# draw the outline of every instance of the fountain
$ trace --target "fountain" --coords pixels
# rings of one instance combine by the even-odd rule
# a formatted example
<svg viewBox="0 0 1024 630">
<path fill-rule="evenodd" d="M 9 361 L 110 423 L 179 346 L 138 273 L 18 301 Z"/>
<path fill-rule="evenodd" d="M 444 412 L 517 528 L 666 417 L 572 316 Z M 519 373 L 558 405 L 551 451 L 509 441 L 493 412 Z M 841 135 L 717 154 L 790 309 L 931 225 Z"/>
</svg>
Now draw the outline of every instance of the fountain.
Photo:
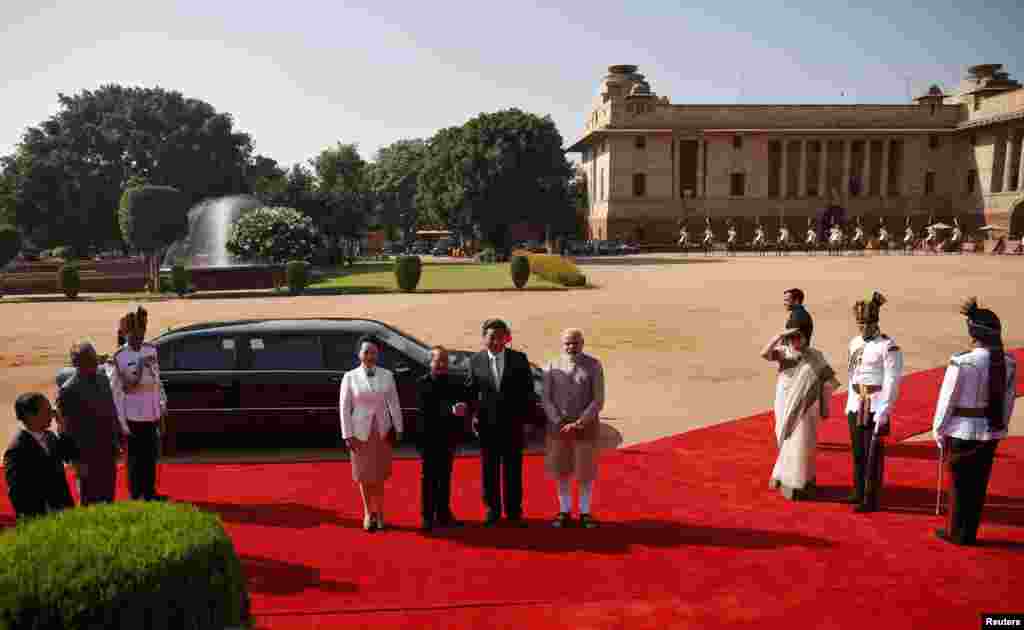
<svg viewBox="0 0 1024 630">
<path fill-rule="evenodd" d="M 274 273 L 280 271 L 278 267 L 258 261 L 238 260 L 228 252 L 226 246 L 232 225 L 245 212 L 266 205 L 255 197 L 246 195 L 234 195 L 203 200 L 188 211 L 188 235 L 171 246 L 164 257 L 161 271 L 168 273 L 174 264 L 181 263 L 190 271 L 190 282 L 196 290 L 218 290 L 268 288 L 274 287 Z"/>
</svg>

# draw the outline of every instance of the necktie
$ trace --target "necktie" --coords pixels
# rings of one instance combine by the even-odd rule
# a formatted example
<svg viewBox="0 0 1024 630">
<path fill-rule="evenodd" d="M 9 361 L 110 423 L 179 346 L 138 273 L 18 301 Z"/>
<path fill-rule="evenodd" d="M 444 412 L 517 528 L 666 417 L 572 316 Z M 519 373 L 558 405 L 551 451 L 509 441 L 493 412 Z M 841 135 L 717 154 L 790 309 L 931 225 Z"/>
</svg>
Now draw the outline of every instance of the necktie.
<svg viewBox="0 0 1024 630">
<path fill-rule="evenodd" d="M 500 355 L 496 355 L 492 357 L 493 368 L 495 376 L 496 381 L 496 385 L 500 386 L 502 377 L 502 368 L 500 359 Z"/>
</svg>

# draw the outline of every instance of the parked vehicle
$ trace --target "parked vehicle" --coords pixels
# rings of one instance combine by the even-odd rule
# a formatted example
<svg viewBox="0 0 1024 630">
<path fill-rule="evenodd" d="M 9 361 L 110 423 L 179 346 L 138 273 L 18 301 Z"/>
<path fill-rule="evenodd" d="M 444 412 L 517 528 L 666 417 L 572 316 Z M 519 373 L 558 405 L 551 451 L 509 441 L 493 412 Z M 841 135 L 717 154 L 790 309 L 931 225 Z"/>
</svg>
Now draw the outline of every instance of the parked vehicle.
<svg viewBox="0 0 1024 630">
<path fill-rule="evenodd" d="M 358 364 L 356 343 L 361 336 L 371 334 L 382 342 L 379 365 L 394 372 L 402 407 L 406 439 L 414 441 L 421 429 L 415 382 L 429 371 L 430 345 L 384 323 L 367 319 L 290 319 L 286 320 L 246 320 L 197 324 L 171 330 L 151 340 L 158 347 L 161 375 L 168 399 L 168 442 L 173 444 L 177 436 L 200 434 L 267 436 L 290 434 L 331 436 L 324 443 L 337 444 L 340 439 L 339 386 L 344 373 Z M 538 399 L 528 423 L 543 427 L 547 420 L 539 402 L 543 389 L 542 371 L 534 366 L 535 391 Z M 450 372 L 457 377 L 466 376 L 470 351 L 450 350 Z M 471 418 L 466 418 L 463 439 L 472 440 Z"/>
<path fill-rule="evenodd" d="M 622 241 L 616 241 L 615 245 L 617 249 L 617 253 L 624 255 L 633 254 L 637 254 L 641 251 L 639 247 L 633 244 Z"/>
<path fill-rule="evenodd" d="M 617 246 L 614 242 L 605 240 L 596 241 L 595 252 L 598 255 L 614 255 L 619 253 Z"/>
</svg>

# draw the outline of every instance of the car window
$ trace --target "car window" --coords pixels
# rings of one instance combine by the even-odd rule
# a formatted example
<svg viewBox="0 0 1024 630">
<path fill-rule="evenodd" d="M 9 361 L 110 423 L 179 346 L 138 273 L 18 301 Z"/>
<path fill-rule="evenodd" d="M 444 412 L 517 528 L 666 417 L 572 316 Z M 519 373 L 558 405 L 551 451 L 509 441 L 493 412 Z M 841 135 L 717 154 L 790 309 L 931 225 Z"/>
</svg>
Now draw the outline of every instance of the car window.
<svg viewBox="0 0 1024 630">
<path fill-rule="evenodd" d="M 160 371 L 166 371 L 175 369 L 173 360 L 175 344 L 164 344 L 158 347 L 158 363 Z"/>
<path fill-rule="evenodd" d="M 312 335 L 263 335 L 250 337 L 248 341 L 250 361 L 249 370 L 324 370 L 324 364 L 319 337 Z"/>
<path fill-rule="evenodd" d="M 332 370 L 347 371 L 355 368 L 358 364 L 357 350 L 356 346 L 359 336 L 354 334 L 333 334 L 322 337 L 328 369 Z"/>
<path fill-rule="evenodd" d="M 173 369 L 178 370 L 233 370 L 235 366 L 236 351 L 234 338 L 213 335 L 189 337 L 177 342 L 170 353 Z"/>
</svg>

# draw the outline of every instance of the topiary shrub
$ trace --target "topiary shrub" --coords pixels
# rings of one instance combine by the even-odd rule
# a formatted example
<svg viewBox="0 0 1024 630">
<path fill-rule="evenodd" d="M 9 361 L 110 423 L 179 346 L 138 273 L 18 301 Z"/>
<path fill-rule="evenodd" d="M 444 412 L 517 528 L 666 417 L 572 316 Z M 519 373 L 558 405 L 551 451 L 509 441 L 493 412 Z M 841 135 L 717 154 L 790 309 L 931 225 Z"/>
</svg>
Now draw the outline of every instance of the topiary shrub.
<svg viewBox="0 0 1024 630">
<path fill-rule="evenodd" d="M 71 629 L 100 628 L 222 628 L 242 625 L 250 615 L 245 580 L 235 549 L 216 515 L 201 512 L 192 505 L 151 502 L 121 502 L 67 510 L 26 521 L 0 533 L 0 628 Z"/>
<path fill-rule="evenodd" d="M 180 262 L 173 265 L 171 273 L 172 286 L 175 293 L 180 297 L 184 296 L 189 291 L 190 277 L 190 273 Z"/>
<path fill-rule="evenodd" d="M 310 270 L 310 266 L 307 262 L 299 260 L 288 261 L 286 268 L 286 279 L 287 285 L 291 294 L 296 295 L 301 294 L 309 284 Z"/>
<path fill-rule="evenodd" d="M 422 271 L 422 266 L 421 259 L 417 256 L 399 256 L 396 260 L 394 269 L 398 286 L 402 291 L 410 292 L 415 290 L 420 280 Z"/>
<path fill-rule="evenodd" d="M 584 274 L 577 272 L 561 272 L 556 275 L 556 281 L 566 287 L 583 287 L 587 285 L 587 280 Z"/>
<path fill-rule="evenodd" d="M 72 263 L 66 263 L 58 270 L 58 287 L 68 298 L 75 299 L 78 295 L 81 285 L 81 281 L 78 264 Z"/>
<path fill-rule="evenodd" d="M 528 258 L 525 256 L 513 256 L 510 267 L 512 278 L 514 285 L 517 289 L 521 289 L 526 285 L 530 275 L 530 267 Z"/>
</svg>

